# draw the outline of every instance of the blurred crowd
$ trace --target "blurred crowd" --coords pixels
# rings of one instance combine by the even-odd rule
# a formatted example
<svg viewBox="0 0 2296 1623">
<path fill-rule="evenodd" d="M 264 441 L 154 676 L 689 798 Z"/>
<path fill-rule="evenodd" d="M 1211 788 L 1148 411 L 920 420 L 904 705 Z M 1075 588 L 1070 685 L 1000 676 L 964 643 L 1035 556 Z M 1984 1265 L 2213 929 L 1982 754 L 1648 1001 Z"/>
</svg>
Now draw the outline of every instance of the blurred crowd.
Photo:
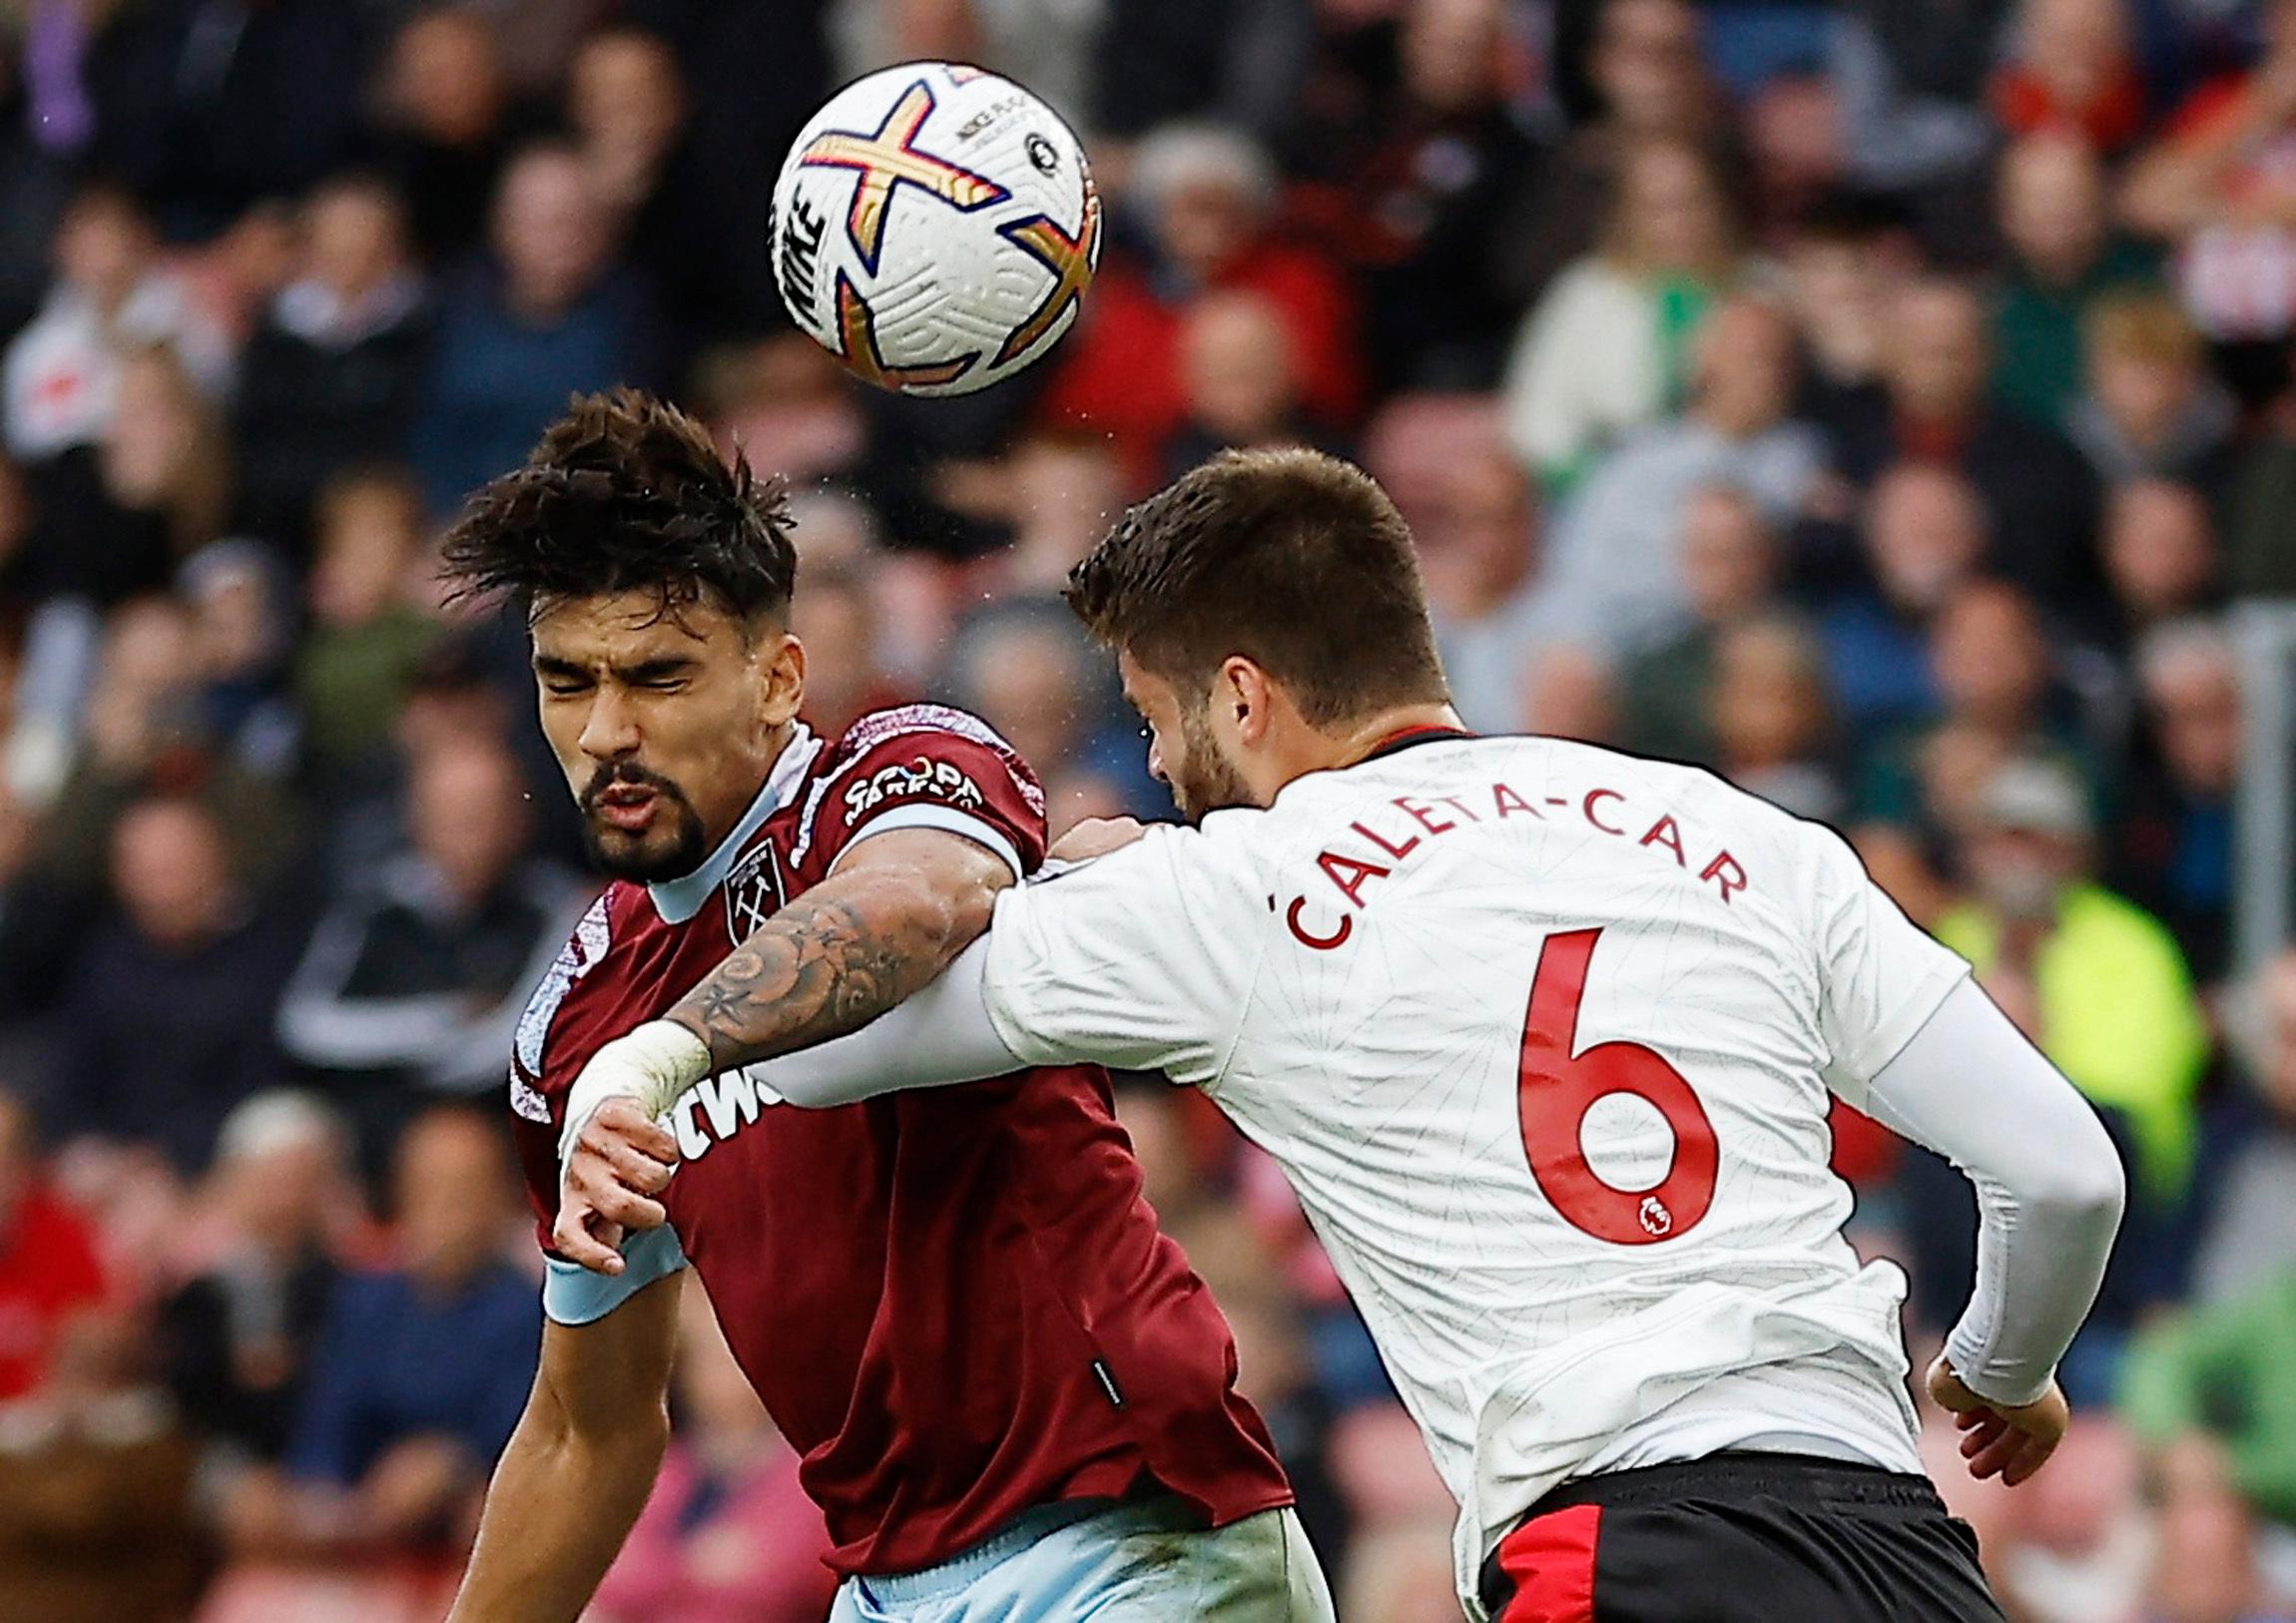
<svg viewBox="0 0 2296 1623">
<path fill-rule="evenodd" d="M 1120 506 L 1219 446 L 1305 440 L 1357 456 L 1414 523 L 1463 717 L 1693 761 L 1852 833 L 1878 878 L 1952 946 L 2107 1117 L 2136 1195 L 2105 1297 L 2063 1371 L 2080 1415 L 2057 1464 L 2016 1494 L 1972 1487 L 1934 1413 L 1924 1440 L 2019 1623 L 2244 1623 L 2296 1610 L 2296 954 L 2236 967 L 2229 946 L 2243 686 L 2225 613 L 2296 583 L 2296 2 L 2277 0 L 21 0 L 0 10 L 0 1617 L 223 1622 L 436 1617 L 535 1362 L 538 1264 L 505 1157 L 499 1089 L 516 1012 L 588 894 L 564 793 L 533 729 L 520 626 L 439 598 L 431 549 L 465 491 L 516 462 L 570 392 L 628 380 L 669 390 L 796 487 L 813 724 L 925 695 L 977 709 L 1036 764 L 1058 828 L 1091 813 L 1169 814 L 1107 673 L 1053 593 Z M 786 140 L 832 86 L 886 61 L 977 60 L 1038 89 L 1086 135 L 1111 212 L 1108 253 L 1078 328 L 1032 373 L 982 396 L 922 403 L 862 391 L 777 309 L 764 216 Z M 1158 1210 L 1220 1294 L 1351 1623 L 1451 1619 L 1446 1497 L 1281 1179 L 1193 1097 L 1128 1077 L 1119 1092 Z M 812 1623 L 830 1587 L 794 1464 L 691 1292 L 670 1461 L 596 1617 Z M 1975 1208 L 1953 1169 L 1843 1112 L 1836 1157 L 1860 1194 L 1856 1240 L 1906 1265 L 1917 1367 L 1965 1300 Z"/>
</svg>

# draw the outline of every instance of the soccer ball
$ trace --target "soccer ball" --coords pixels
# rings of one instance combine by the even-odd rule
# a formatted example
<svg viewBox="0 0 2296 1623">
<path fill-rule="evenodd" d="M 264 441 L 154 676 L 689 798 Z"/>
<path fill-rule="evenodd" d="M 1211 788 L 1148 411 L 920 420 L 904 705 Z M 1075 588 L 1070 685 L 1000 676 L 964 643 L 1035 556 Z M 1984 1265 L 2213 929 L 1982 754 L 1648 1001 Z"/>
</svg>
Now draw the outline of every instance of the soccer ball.
<svg viewBox="0 0 2296 1623">
<path fill-rule="evenodd" d="M 881 70 L 840 90 L 800 133 L 781 172 L 773 201 L 773 255 L 779 290 L 794 319 L 861 378 L 882 388 L 917 395 L 955 395 L 986 388 L 1037 360 L 1075 320 L 1101 252 L 1101 209 L 1082 147 L 1068 127 L 1037 97 L 1006 79 L 960 64 L 921 62 Z"/>
</svg>

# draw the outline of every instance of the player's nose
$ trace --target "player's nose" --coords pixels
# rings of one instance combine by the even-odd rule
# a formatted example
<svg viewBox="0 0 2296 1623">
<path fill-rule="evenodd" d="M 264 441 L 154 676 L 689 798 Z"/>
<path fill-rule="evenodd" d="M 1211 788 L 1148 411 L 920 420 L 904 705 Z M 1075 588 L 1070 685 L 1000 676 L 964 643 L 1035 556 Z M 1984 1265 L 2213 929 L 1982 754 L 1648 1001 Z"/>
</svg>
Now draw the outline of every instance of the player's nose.
<svg viewBox="0 0 2296 1623">
<path fill-rule="evenodd" d="M 1153 780 L 1161 784 L 1168 783 L 1159 744 L 1152 736 L 1149 741 L 1147 753 L 1147 770 Z"/>
<path fill-rule="evenodd" d="M 616 760 L 634 753 L 639 743 L 635 710 L 603 686 L 593 698 L 578 743 L 584 754 L 599 762 Z"/>
</svg>

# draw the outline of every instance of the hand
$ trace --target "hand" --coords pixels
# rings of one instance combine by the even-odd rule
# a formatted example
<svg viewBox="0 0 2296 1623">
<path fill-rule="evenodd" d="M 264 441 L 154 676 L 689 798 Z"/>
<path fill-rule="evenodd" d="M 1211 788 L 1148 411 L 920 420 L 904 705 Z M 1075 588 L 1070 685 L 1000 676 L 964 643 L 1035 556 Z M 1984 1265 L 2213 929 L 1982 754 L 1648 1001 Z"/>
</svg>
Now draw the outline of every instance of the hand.
<svg viewBox="0 0 2296 1623">
<path fill-rule="evenodd" d="M 1079 821 L 1050 846 L 1047 857 L 1055 860 L 1077 862 L 1109 853 L 1139 840 L 1146 832 L 1145 826 L 1136 818 L 1121 816 L 1110 818 L 1089 818 Z"/>
<path fill-rule="evenodd" d="M 668 1186 L 679 1158 L 676 1137 L 647 1117 L 642 1107 L 628 1098 L 612 1098 L 597 1107 L 582 1126 L 563 1162 L 560 1208 L 552 1230 L 552 1245 L 562 1257 L 594 1272 L 610 1276 L 622 1273 L 626 1263 L 618 1250 L 626 1233 L 658 1227 L 667 1221 L 666 1209 L 656 1197 Z"/>
<path fill-rule="evenodd" d="M 1960 1446 L 1973 1477 L 1983 1479 L 1999 1474 L 2006 1486 L 2016 1486 L 2031 1477 L 2049 1459 L 2069 1424 L 2069 1410 L 2064 1396 L 2053 1378 L 2039 1399 L 2015 1407 L 1991 1403 L 1968 1388 L 1943 1354 L 1931 1364 L 1927 1377 L 1928 1392 L 1940 1406 L 1955 1415 L 1957 1426 L 1965 1433 Z"/>
</svg>

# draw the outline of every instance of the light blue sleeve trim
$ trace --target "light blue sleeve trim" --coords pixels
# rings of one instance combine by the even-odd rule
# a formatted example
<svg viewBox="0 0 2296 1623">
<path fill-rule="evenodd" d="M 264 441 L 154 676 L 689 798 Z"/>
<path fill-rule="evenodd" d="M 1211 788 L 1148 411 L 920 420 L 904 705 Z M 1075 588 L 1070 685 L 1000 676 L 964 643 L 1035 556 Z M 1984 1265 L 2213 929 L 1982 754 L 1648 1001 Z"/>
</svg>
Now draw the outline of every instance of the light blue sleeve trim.
<svg viewBox="0 0 2296 1623">
<path fill-rule="evenodd" d="M 1017 883 L 1025 879 L 1026 873 L 1019 850 L 1006 835 L 983 818 L 944 805 L 925 803 L 902 806 L 876 815 L 855 832 L 830 865 L 833 873 L 860 843 L 877 834 L 918 827 L 935 828 L 965 837 L 989 850 L 1009 866 Z"/>
<path fill-rule="evenodd" d="M 618 1276 L 600 1275 L 559 1258 L 548 1258 L 542 1305 L 549 1321 L 566 1326 L 582 1326 L 602 1319 L 650 1284 L 690 1266 L 673 1229 L 665 1226 L 633 1236 L 622 1249 L 627 1268 Z"/>
</svg>

